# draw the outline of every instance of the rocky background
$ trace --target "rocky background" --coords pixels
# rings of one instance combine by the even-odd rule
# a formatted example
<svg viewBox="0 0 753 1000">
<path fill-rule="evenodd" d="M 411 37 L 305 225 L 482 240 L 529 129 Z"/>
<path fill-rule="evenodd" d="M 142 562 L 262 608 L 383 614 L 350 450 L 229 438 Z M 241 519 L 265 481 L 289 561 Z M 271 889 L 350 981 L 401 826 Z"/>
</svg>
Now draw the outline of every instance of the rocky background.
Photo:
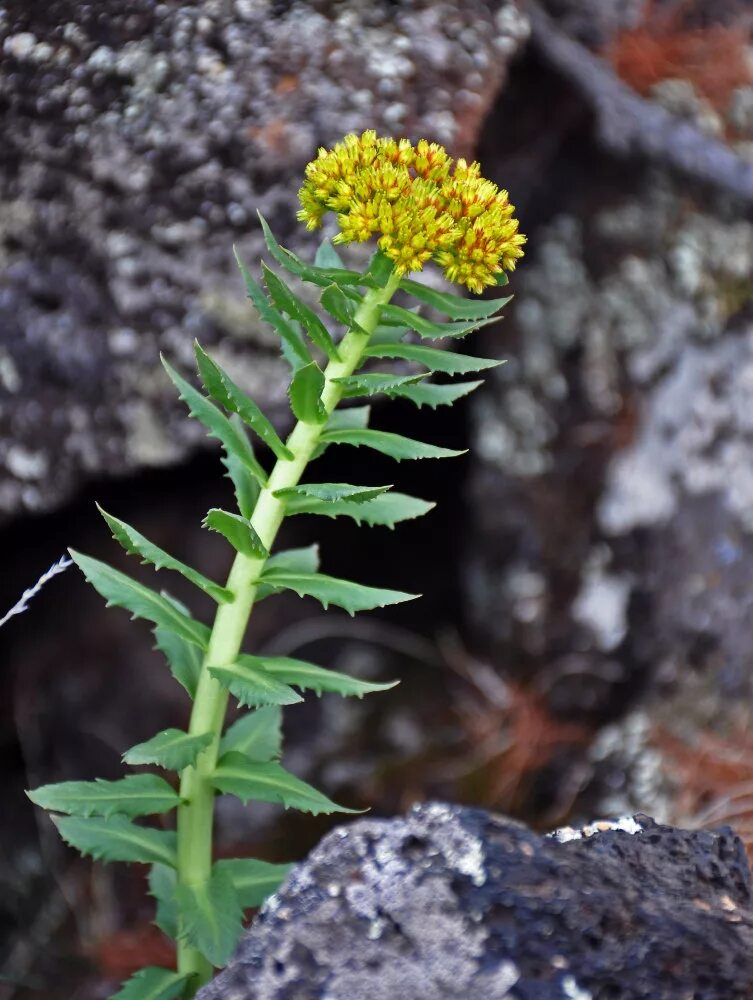
<svg viewBox="0 0 753 1000">
<path fill-rule="evenodd" d="M 294 525 L 288 543 L 320 531 L 326 570 L 426 592 L 424 601 L 355 622 L 282 598 L 254 618 L 252 641 L 269 652 L 300 653 L 372 678 L 402 677 L 400 688 L 363 702 L 316 701 L 290 713 L 287 764 L 334 796 L 386 816 L 430 795 L 490 807 L 543 828 L 638 809 L 660 820 L 701 827 L 727 822 L 753 840 L 753 749 L 750 651 L 753 647 L 753 24 L 745 0 L 551 0 L 544 6 L 501 0 L 153 2 L 10 4 L 0 6 L 0 428 L 1 612 L 71 544 L 123 566 L 92 504 L 95 498 L 162 545 L 221 577 L 227 554 L 198 525 L 207 507 L 223 504 L 228 487 L 199 429 L 189 424 L 155 362 L 159 351 L 188 368 L 194 335 L 206 342 L 284 427 L 284 381 L 273 340 L 248 309 L 231 259 L 233 241 L 249 261 L 261 254 L 256 209 L 301 253 L 313 246 L 292 221 L 301 169 L 317 148 L 361 128 L 440 140 L 456 154 L 480 157 L 485 172 L 510 190 L 530 241 L 504 322 L 477 335 L 471 349 L 508 359 L 479 393 L 449 415 L 385 408 L 377 417 L 386 429 L 411 423 L 417 437 L 473 449 L 451 467 L 399 467 L 401 488 L 440 502 L 430 517 L 388 535 L 331 524 Z M 149 632 L 103 604 L 71 570 L 0 632 L 0 739 L 4 812 L 0 880 L 0 986 L 13 1000 L 103 997 L 136 966 L 171 958 L 153 926 L 141 873 L 79 863 L 23 798 L 22 788 L 48 780 L 118 775 L 122 749 L 164 726 L 185 724 L 187 706 L 151 647 Z M 220 850 L 287 860 L 307 851 L 331 825 L 257 806 L 252 812 L 229 804 L 219 818 Z M 357 453 L 348 476 L 377 480 L 394 467 Z"/>
</svg>

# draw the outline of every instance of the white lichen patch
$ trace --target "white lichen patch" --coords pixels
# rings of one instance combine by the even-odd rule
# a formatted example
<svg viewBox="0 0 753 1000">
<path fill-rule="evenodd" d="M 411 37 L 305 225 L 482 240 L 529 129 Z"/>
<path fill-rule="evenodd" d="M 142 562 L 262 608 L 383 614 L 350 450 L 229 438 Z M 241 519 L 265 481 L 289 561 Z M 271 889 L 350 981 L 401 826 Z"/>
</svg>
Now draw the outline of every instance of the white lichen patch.
<svg viewBox="0 0 753 1000">
<path fill-rule="evenodd" d="M 642 832 L 643 828 L 631 815 L 612 820 L 596 821 L 580 828 L 566 827 L 559 828 L 546 835 L 562 843 L 586 838 L 607 832 L 615 831 L 627 833 L 633 835 Z"/>
</svg>

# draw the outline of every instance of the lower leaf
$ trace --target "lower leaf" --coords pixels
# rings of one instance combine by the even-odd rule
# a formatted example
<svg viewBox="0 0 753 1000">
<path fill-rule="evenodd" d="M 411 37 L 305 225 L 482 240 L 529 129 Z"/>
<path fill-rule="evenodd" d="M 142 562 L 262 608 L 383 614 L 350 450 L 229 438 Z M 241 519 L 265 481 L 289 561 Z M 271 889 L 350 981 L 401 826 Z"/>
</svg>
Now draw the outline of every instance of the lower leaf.
<svg viewBox="0 0 753 1000">
<path fill-rule="evenodd" d="M 242 908 L 258 907 L 262 905 L 266 898 L 277 890 L 294 866 L 290 864 L 276 864 L 258 860 L 242 858 L 216 861 L 214 868 L 225 872 L 230 876 Z"/>
<path fill-rule="evenodd" d="M 236 697 L 241 705 L 253 707 L 265 705 L 292 705 L 303 700 L 290 686 L 271 676 L 257 666 L 258 661 L 254 658 L 240 653 L 235 663 L 220 667 L 208 667 L 209 672 L 219 683 Z"/>
<path fill-rule="evenodd" d="M 250 759 L 259 762 L 269 762 L 279 757 L 282 752 L 282 714 L 280 706 L 265 706 L 242 716 L 231 725 L 222 738 L 220 745 L 220 754 L 233 750 L 240 752 Z"/>
<path fill-rule="evenodd" d="M 182 730 L 171 728 L 161 732 L 151 739 L 134 746 L 123 755 L 124 762 L 131 765 L 140 765 L 155 764 L 169 770 L 179 771 L 186 767 L 195 763 L 197 756 L 212 742 L 212 735 L 208 733 L 197 735 L 190 735 Z"/>
<path fill-rule="evenodd" d="M 109 819 L 69 816 L 53 819 L 63 840 L 81 853 L 106 862 L 112 861 L 165 864 L 171 867 L 176 866 L 176 837 L 174 833 L 136 825 L 121 816 L 115 816 Z"/>
<path fill-rule="evenodd" d="M 189 977 L 166 968 L 154 967 L 147 967 L 135 973 L 110 1000 L 174 1000 L 180 996 Z"/>
<path fill-rule="evenodd" d="M 281 681 L 304 690 L 314 690 L 319 696 L 324 692 L 331 692 L 346 696 L 354 696 L 360 698 L 367 694 L 387 690 L 395 686 L 398 682 L 380 683 L 371 683 L 297 659 L 285 657 L 250 657 L 246 658 L 257 662 L 259 669 Z"/>
<path fill-rule="evenodd" d="M 140 816 L 167 812 L 180 804 L 180 797 L 164 779 L 152 774 L 127 775 L 119 780 L 69 781 L 46 785 L 26 793 L 30 800 L 39 806 L 50 811 L 85 817 L 100 816 L 106 819 L 117 814 L 131 818 Z"/>
<path fill-rule="evenodd" d="M 179 914 L 179 938 L 196 948 L 216 967 L 225 965 L 237 944 L 242 932 L 242 908 L 229 873 L 225 870 L 214 867 L 208 880 L 200 885 L 176 885 L 176 898 Z"/>
</svg>

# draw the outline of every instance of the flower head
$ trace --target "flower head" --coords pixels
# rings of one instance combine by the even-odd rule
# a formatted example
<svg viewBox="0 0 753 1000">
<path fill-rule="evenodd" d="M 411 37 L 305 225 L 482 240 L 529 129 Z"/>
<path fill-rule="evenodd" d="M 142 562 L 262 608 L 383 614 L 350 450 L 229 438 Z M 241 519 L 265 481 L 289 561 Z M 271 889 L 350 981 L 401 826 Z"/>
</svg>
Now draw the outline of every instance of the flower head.
<svg viewBox="0 0 753 1000">
<path fill-rule="evenodd" d="M 514 269 L 526 239 L 519 231 L 507 193 L 480 175 L 480 164 L 452 159 L 442 146 L 421 139 L 415 146 L 406 139 L 378 138 L 373 130 L 359 136 L 349 135 L 332 149 L 320 149 L 317 157 L 307 165 L 304 183 L 299 193 L 301 208 L 297 216 L 312 230 L 319 227 L 326 211 L 336 212 L 340 229 L 336 243 L 363 242 L 376 236 L 380 250 L 393 262 L 399 275 L 421 270 L 431 258 L 442 267 L 447 278 L 476 292 L 495 283 L 501 271 Z"/>
</svg>

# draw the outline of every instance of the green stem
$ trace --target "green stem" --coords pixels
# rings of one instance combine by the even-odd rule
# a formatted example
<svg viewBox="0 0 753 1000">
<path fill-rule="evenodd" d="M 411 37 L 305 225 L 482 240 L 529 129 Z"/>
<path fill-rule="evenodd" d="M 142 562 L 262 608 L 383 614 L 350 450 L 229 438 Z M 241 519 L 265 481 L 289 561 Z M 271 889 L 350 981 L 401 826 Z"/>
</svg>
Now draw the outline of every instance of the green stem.
<svg viewBox="0 0 753 1000">
<path fill-rule="evenodd" d="M 185 768 L 181 776 L 180 792 L 182 804 L 178 809 L 177 877 L 179 884 L 196 887 L 206 883 L 211 876 L 214 790 L 211 781 L 216 764 L 229 693 L 208 673 L 208 666 L 232 665 L 240 651 L 265 561 L 238 553 L 234 561 L 226 585 L 236 598 L 218 608 L 197 687 L 189 728 L 190 735 L 211 734 L 212 742 L 197 760 L 195 766 Z M 284 502 L 274 496 L 275 491 L 297 485 L 318 444 L 326 422 L 316 424 L 298 421 L 286 443 L 293 456 L 291 460 L 280 459 L 274 466 L 266 487 L 261 490 L 250 522 L 269 551 L 285 515 Z M 354 327 L 345 336 L 339 346 L 340 361 L 330 361 L 326 369 L 322 403 L 329 417 L 342 398 L 342 388 L 333 379 L 351 375 L 356 369 L 378 321 L 379 307 L 391 299 L 398 287 L 399 277 L 393 273 L 384 288 L 368 290 L 354 318 Z M 178 941 L 178 972 L 193 976 L 192 987 L 196 988 L 211 977 L 212 966 L 197 949 L 182 939 Z"/>
</svg>

